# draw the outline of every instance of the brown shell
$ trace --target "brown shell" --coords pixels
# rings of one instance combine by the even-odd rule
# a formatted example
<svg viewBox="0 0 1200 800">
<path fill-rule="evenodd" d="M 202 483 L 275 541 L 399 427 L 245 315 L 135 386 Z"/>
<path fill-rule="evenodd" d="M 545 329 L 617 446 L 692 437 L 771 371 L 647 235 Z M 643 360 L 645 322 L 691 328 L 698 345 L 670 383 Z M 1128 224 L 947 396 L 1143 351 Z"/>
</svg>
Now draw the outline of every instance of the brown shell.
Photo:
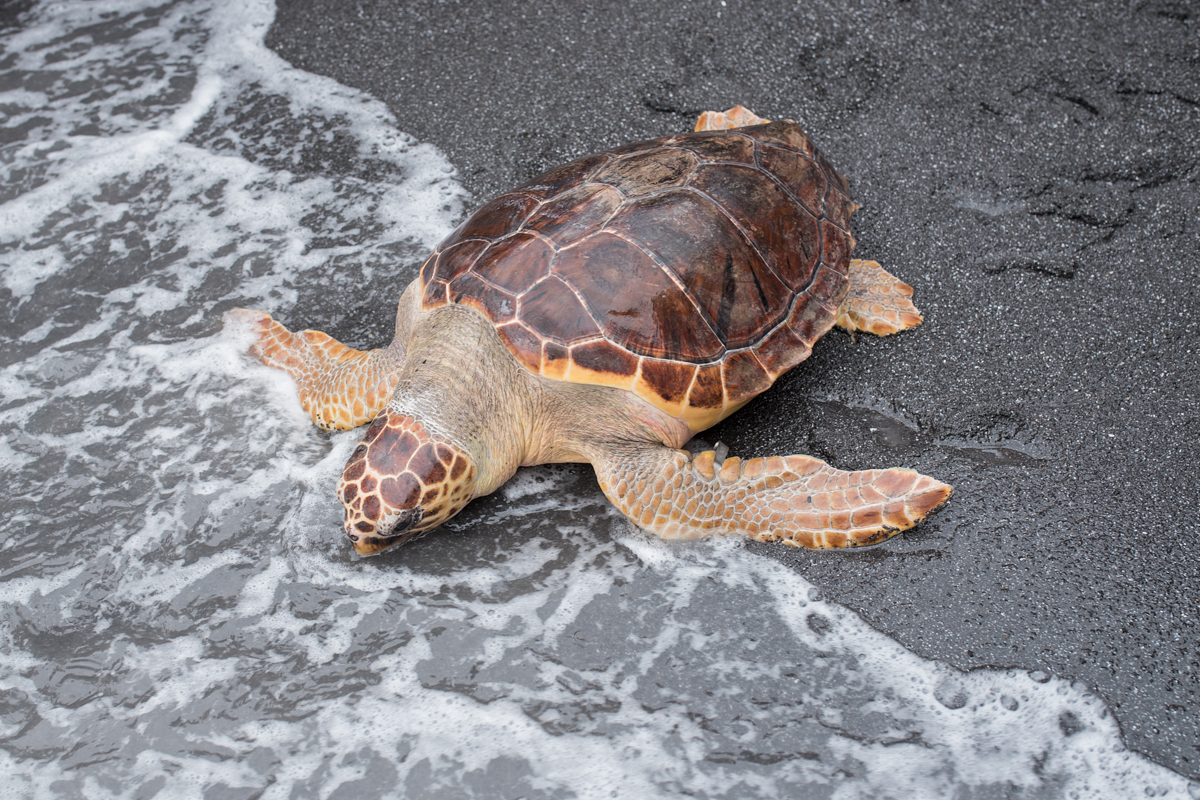
<svg viewBox="0 0 1200 800">
<path fill-rule="evenodd" d="M 484 205 L 437 248 L 421 269 L 426 310 L 456 302 L 486 314 L 521 365 L 546 378 L 627 389 L 699 431 L 728 415 L 810 354 L 813 343 L 831 327 L 848 285 L 847 270 L 854 243 L 847 223 L 856 206 L 849 200 L 845 183 L 794 122 L 779 122 L 733 130 L 692 133 L 632 144 L 559 167 Z"/>
</svg>

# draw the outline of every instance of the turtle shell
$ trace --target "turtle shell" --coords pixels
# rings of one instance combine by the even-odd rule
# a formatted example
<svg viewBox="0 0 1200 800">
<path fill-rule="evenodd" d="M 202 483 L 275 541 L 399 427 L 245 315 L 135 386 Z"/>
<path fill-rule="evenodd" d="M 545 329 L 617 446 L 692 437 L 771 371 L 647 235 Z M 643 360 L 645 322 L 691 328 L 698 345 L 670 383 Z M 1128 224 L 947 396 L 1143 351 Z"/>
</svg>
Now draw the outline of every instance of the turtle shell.
<svg viewBox="0 0 1200 800">
<path fill-rule="evenodd" d="M 457 303 L 487 315 L 518 362 L 544 378 L 626 389 L 699 431 L 728 415 L 810 354 L 813 342 L 831 328 L 848 286 L 847 272 L 854 241 L 847 222 L 857 206 L 848 198 L 847 185 L 794 122 L 779 122 L 731 130 L 690 133 L 627 145 L 558 167 L 485 204 L 434 250 L 421 269 L 424 309 Z"/>
</svg>

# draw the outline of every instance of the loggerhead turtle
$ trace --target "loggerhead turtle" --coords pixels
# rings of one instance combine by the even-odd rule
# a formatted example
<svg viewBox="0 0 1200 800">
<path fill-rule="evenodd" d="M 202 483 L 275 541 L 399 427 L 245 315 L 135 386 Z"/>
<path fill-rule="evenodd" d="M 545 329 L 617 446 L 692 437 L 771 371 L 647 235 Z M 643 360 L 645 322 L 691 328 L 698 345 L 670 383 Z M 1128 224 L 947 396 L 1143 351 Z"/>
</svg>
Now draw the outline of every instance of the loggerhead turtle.
<svg viewBox="0 0 1200 800">
<path fill-rule="evenodd" d="M 295 378 L 302 403 L 319 427 L 342 430 L 371 422 L 345 469 L 339 488 L 347 534 L 359 554 L 373 554 L 427 532 L 507 481 L 521 465 L 590 461 L 606 496 L 639 527 L 668 539 L 737 532 L 754 539 L 822 549 L 874 544 L 916 524 L 949 496 L 952 487 L 904 468 L 844 472 L 805 455 L 742 460 L 713 450 L 695 454 L 680 449 L 694 435 L 731 414 L 810 354 L 813 343 L 834 325 L 884 335 L 917 325 L 923 319 L 910 301 L 912 290 L 874 262 L 854 260 L 847 184 L 793 121 L 768 122 L 741 108 L 702 114 L 693 133 L 634 143 L 560 166 L 485 204 L 437 247 L 399 299 L 394 341 L 386 348 L 359 352 L 316 330 L 292 333 L 265 313 L 238 309 L 229 313 L 251 326 L 257 337 L 249 353 Z"/>
</svg>

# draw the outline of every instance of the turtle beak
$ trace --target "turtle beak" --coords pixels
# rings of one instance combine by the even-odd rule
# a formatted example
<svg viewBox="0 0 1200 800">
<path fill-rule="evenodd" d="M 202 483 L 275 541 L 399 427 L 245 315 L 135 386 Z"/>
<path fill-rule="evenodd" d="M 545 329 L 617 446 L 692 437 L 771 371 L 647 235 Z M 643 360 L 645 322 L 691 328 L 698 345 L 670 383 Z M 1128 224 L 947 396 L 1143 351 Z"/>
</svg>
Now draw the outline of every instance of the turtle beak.
<svg viewBox="0 0 1200 800">
<path fill-rule="evenodd" d="M 411 536 L 412 529 L 418 525 L 424 516 L 423 509 L 419 507 L 402 510 L 390 521 L 387 530 L 378 529 L 371 533 L 364 533 L 354 527 L 352 519 L 347 519 L 345 526 L 346 533 L 357 553 L 364 556 L 374 555 L 408 540 Z"/>
</svg>

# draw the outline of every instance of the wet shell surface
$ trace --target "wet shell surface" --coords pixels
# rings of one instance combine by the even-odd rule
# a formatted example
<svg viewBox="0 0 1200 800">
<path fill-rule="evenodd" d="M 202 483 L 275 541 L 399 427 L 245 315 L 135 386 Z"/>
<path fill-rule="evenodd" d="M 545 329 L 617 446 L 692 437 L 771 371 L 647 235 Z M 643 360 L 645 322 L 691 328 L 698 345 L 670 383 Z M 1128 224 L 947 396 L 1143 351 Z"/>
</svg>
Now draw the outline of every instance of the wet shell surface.
<svg viewBox="0 0 1200 800">
<path fill-rule="evenodd" d="M 810 354 L 813 343 L 832 326 L 848 286 L 847 271 L 854 242 L 847 223 L 856 206 L 848 197 L 846 183 L 794 122 L 778 122 L 733 130 L 690 133 L 631 144 L 558 167 L 484 205 L 437 248 L 422 267 L 423 305 L 426 310 L 453 303 L 473 307 L 489 318 L 519 363 L 544 378 L 626 389 L 699 431 L 728 415 Z"/>
</svg>

